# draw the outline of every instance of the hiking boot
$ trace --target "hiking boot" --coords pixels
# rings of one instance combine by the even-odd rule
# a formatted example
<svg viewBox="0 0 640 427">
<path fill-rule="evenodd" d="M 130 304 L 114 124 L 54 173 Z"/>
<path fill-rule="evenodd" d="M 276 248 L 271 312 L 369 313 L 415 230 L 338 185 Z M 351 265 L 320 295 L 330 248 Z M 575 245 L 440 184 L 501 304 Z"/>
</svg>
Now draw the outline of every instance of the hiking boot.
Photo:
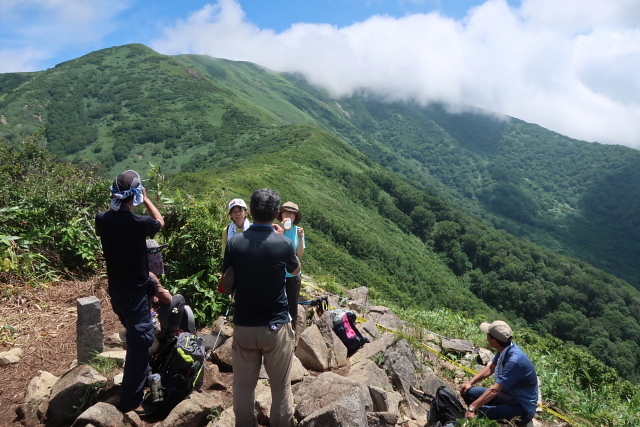
<svg viewBox="0 0 640 427">
<path fill-rule="evenodd" d="M 143 403 L 138 407 L 133 410 L 135 413 L 141 417 L 143 417 L 151 415 L 157 412 L 158 409 L 157 406 L 146 403 Z"/>
</svg>

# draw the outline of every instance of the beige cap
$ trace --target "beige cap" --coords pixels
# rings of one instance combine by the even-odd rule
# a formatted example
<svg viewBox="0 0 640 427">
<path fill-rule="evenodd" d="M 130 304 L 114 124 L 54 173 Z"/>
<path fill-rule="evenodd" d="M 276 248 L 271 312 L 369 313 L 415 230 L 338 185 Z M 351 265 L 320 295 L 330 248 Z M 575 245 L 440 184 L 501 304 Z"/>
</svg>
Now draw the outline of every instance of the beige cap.
<svg viewBox="0 0 640 427">
<path fill-rule="evenodd" d="M 483 322 L 480 326 L 480 329 L 485 333 L 487 333 L 499 341 L 506 342 L 513 337 L 513 332 L 509 325 L 503 321 L 497 320 L 492 323 Z"/>
<path fill-rule="evenodd" d="M 282 214 L 284 211 L 293 212 L 297 218 L 293 222 L 294 225 L 298 225 L 302 219 L 302 215 L 299 209 L 298 205 L 292 202 L 288 201 L 280 208 L 276 218 L 278 221 L 282 221 Z"/>
</svg>

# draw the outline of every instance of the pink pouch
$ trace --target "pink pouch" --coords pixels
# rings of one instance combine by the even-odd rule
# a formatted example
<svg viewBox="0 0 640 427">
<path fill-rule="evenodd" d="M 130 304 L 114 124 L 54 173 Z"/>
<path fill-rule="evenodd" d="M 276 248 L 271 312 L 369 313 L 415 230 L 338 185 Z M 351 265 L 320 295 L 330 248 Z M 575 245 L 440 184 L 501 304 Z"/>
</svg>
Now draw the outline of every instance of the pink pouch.
<svg viewBox="0 0 640 427">
<path fill-rule="evenodd" d="M 357 335 L 353 328 L 352 327 L 347 314 L 343 317 L 343 321 L 347 337 L 347 338 L 352 339 L 356 337 Z"/>
</svg>

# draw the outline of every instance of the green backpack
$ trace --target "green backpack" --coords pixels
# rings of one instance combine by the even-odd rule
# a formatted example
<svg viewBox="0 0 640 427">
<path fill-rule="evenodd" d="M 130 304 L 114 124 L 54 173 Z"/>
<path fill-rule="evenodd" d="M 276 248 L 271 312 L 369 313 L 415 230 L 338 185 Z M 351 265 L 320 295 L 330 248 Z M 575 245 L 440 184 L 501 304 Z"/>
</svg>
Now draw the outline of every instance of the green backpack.
<svg viewBox="0 0 640 427">
<path fill-rule="evenodd" d="M 162 392 L 162 406 L 163 412 L 168 413 L 194 390 L 199 390 L 204 380 L 204 362 L 206 353 L 203 339 L 188 332 L 183 332 L 171 339 L 167 344 L 159 358 L 161 362 L 157 371 L 161 378 Z"/>
</svg>

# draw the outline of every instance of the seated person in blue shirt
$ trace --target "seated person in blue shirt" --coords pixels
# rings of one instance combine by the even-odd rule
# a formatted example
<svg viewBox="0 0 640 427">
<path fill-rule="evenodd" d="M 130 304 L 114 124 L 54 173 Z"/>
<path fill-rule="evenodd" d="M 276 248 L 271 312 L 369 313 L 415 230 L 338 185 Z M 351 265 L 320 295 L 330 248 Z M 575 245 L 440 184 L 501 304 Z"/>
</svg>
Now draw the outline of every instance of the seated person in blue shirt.
<svg viewBox="0 0 640 427">
<path fill-rule="evenodd" d="M 485 322 L 480 325 L 480 329 L 487 334 L 487 339 L 490 346 L 496 349 L 498 353 L 491 362 L 477 375 L 461 387 L 461 394 L 468 407 L 465 418 L 472 418 L 479 416 L 494 420 L 514 420 L 518 426 L 525 426 L 532 420 L 536 412 L 538 396 L 538 383 L 536 371 L 530 359 L 518 345 L 512 342 L 513 334 L 512 330 L 507 323 L 497 320 L 490 324 Z M 475 384 L 491 376 L 494 375 L 495 383 L 490 388 L 480 387 L 474 387 Z"/>
</svg>

